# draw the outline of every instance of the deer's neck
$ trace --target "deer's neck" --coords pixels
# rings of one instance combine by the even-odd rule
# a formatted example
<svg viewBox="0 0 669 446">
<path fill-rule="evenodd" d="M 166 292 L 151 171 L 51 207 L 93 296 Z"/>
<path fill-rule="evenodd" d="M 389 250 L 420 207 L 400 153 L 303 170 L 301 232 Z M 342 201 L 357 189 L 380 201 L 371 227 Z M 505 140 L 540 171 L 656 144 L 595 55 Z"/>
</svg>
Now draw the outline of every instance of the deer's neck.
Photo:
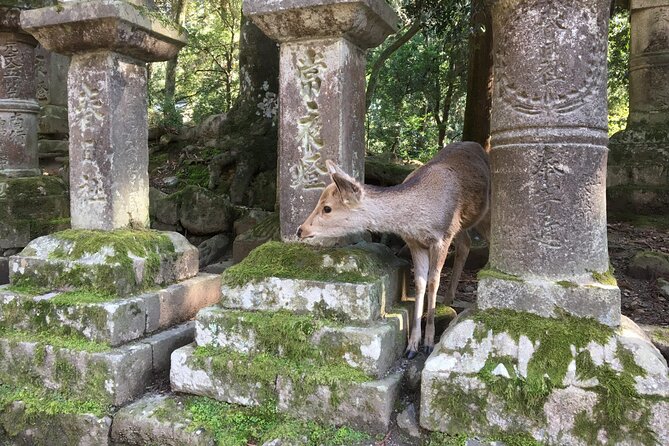
<svg viewBox="0 0 669 446">
<path fill-rule="evenodd" d="M 406 209 L 408 205 L 405 191 L 398 187 L 389 187 L 385 188 L 381 187 L 366 186 L 365 195 L 361 211 L 364 216 L 366 229 L 375 232 L 398 232 L 402 225 L 402 219 L 410 218 L 410 214 L 408 214 Z"/>
</svg>

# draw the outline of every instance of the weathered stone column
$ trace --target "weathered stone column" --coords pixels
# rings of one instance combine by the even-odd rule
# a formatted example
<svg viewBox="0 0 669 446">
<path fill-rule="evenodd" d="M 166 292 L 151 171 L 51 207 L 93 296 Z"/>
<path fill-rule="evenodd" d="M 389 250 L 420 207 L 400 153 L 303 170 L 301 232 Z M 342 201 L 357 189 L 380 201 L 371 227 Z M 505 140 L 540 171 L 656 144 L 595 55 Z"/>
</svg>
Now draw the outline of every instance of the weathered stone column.
<svg viewBox="0 0 669 446">
<path fill-rule="evenodd" d="M 41 107 L 38 131 L 39 137 L 38 143 L 41 167 L 45 165 L 44 160 L 50 160 L 54 158 L 58 160 L 68 156 L 69 144 L 67 138 L 69 133 L 67 103 L 67 78 L 70 61 L 69 57 L 46 50 L 39 45 L 36 50 L 37 88 L 37 99 Z"/>
<path fill-rule="evenodd" d="M 295 240 L 297 227 L 305 220 L 315 205 L 327 181 L 326 159 L 331 159 L 359 179 L 363 178 L 364 168 L 365 70 L 366 64 L 365 50 L 379 45 L 395 30 L 398 19 L 391 7 L 382 0 L 364 0 L 345 2 L 333 0 L 281 0 L 270 2 L 259 0 L 245 0 L 244 13 L 269 37 L 281 43 L 280 69 L 279 195 L 282 240 Z"/>
<path fill-rule="evenodd" d="M 39 175 L 37 133 L 39 106 L 36 100 L 35 67 L 35 49 L 37 42 L 33 37 L 21 30 L 20 23 L 20 9 L 0 6 L 0 175 L 18 177 Z"/>
<path fill-rule="evenodd" d="M 605 284 L 609 267 L 606 226 L 607 98 L 606 50 L 607 46 L 608 0 L 592 0 L 566 3 L 546 0 L 506 0 L 493 3 L 495 75 L 492 118 L 492 234 L 490 254 L 490 274 L 479 282 L 479 308 L 507 308 L 550 316 L 565 312 L 584 317 L 592 317 L 605 324 L 617 326 L 620 319 L 619 291 L 614 282 Z"/>
<path fill-rule="evenodd" d="M 627 128 L 611 137 L 608 187 L 609 207 L 611 211 L 669 214 L 669 0 L 632 0 L 630 4 L 631 14 L 630 95 L 630 112 Z"/>
<path fill-rule="evenodd" d="M 68 77 L 70 148 L 71 226 L 76 229 L 113 229 L 131 226 L 148 226 L 148 168 L 146 63 L 171 59 L 185 43 L 185 37 L 176 29 L 168 27 L 145 13 L 143 9 L 120 0 L 96 0 L 84 2 L 68 2 L 59 7 L 28 11 L 23 14 L 21 20 L 23 28 L 32 33 L 47 50 L 72 56 Z"/>
</svg>

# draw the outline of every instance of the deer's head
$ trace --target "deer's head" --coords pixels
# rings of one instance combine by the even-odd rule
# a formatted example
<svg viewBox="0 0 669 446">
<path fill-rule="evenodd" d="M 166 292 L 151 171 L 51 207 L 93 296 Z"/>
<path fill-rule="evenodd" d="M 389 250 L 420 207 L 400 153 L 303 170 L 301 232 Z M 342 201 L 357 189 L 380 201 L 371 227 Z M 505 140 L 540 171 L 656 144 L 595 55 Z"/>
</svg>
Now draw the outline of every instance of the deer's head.
<svg viewBox="0 0 669 446">
<path fill-rule="evenodd" d="M 326 163 L 332 182 L 323 191 L 317 205 L 305 222 L 298 229 L 297 234 L 300 239 L 315 238 L 324 238 L 339 237 L 358 232 L 364 230 L 360 206 L 364 196 L 364 186 L 346 173 L 331 161 L 327 159 Z"/>
</svg>

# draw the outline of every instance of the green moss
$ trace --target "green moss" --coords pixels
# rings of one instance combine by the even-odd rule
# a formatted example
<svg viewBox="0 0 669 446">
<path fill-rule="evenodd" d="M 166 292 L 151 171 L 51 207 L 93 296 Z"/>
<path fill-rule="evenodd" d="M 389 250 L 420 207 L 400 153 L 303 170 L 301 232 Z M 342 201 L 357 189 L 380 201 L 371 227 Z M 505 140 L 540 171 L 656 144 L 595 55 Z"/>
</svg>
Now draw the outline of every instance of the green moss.
<svg viewBox="0 0 669 446">
<path fill-rule="evenodd" d="M 509 281 L 520 282 L 525 282 L 521 278 L 515 275 L 509 274 L 504 272 L 497 269 L 487 266 L 480 270 L 477 275 L 477 279 L 491 278 Z"/>
<path fill-rule="evenodd" d="M 222 277 L 223 283 L 232 286 L 240 286 L 248 282 L 259 280 L 269 277 L 289 278 L 307 280 L 355 283 L 368 283 L 377 280 L 384 267 L 384 261 L 367 250 L 352 248 L 316 248 L 299 243 L 268 242 L 251 252 L 245 260 L 225 271 Z M 333 259 L 335 265 L 342 263 L 354 262 L 358 266 L 350 271 L 339 271 L 334 267 L 323 267 L 324 256 L 328 256 Z"/>
<path fill-rule="evenodd" d="M 450 434 L 439 432 L 430 432 L 427 436 L 423 446 L 466 446 L 467 440 L 471 437 L 466 434 L 462 433 L 450 435 Z"/>
<path fill-rule="evenodd" d="M 609 265 L 609 269 L 607 271 L 603 272 L 590 271 L 592 277 L 595 281 L 604 285 L 617 286 L 617 281 L 614 275 L 614 269 L 612 265 Z"/>
<path fill-rule="evenodd" d="M 104 247 L 112 247 L 115 251 L 126 254 L 131 253 L 138 256 L 145 256 L 155 251 L 169 253 L 174 253 L 174 247 L 171 240 L 164 234 L 158 231 L 146 230 L 132 230 L 126 229 L 110 231 L 88 230 L 76 230 L 72 229 L 54 233 L 53 238 L 74 243 L 69 252 L 63 254 L 61 258 L 74 259 L 79 259 L 85 255 L 97 253 Z"/>
<path fill-rule="evenodd" d="M 0 408 L 4 408 L 16 401 L 21 401 L 25 406 L 25 414 L 29 416 L 39 414 L 51 415 L 58 414 L 92 414 L 96 416 L 103 416 L 108 414 L 110 407 L 96 400 L 90 400 L 80 399 L 55 391 L 48 391 L 42 388 L 28 386 L 16 387 L 5 384 L 0 384 Z"/>
<path fill-rule="evenodd" d="M 486 438 L 486 441 L 498 441 L 502 443 L 506 446 L 542 446 L 543 443 L 539 442 L 533 438 L 530 434 L 526 433 L 499 433 Z"/>
<path fill-rule="evenodd" d="M 361 444 L 368 444 L 371 439 L 369 435 L 345 427 L 339 428 L 321 425 L 315 422 L 301 421 L 280 414 L 273 405 L 263 405 L 259 407 L 240 407 L 202 397 L 188 397 L 184 404 L 186 414 L 192 421 L 188 430 L 203 429 L 212 434 L 216 441 L 218 446 L 245 446 L 249 444 L 261 444 L 278 438 L 287 441 L 299 441 L 301 445 L 305 439 L 307 445 L 332 446 L 353 446 Z"/>
<path fill-rule="evenodd" d="M 570 281 L 557 281 L 556 284 L 562 287 L 567 288 L 577 288 L 578 286 L 579 285 L 575 283 Z"/>
<path fill-rule="evenodd" d="M 96 352 L 103 352 L 107 351 L 111 348 L 108 344 L 91 341 L 80 335 L 74 334 L 67 335 L 61 334 L 55 334 L 48 331 L 42 331 L 31 333 L 15 330 L 11 330 L 8 328 L 0 328 L 0 337 L 12 340 L 18 342 L 36 342 L 43 346 L 47 345 L 59 348 L 64 348 L 77 351 Z"/>
<path fill-rule="evenodd" d="M 465 432 L 470 432 L 475 425 L 485 425 L 486 421 L 485 410 L 487 406 L 486 397 L 482 391 L 473 390 L 465 390 L 456 384 L 449 385 L 445 383 L 439 382 L 433 390 L 435 396 L 432 403 L 436 409 L 435 413 L 448 414 L 449 418 L 449 425 L 450 433 Z"/>
<path fill-rule="evenodd" d="M 56 306 L 74 306 L 80 304 L 95 304 L 108 302 L 118 298 L 117 296 L 108 293 L 85 291 L 72 291 L 59 294 L 50 300 L 51 303 Z"/>
<path fill-rule="evenodd" d="M 178 171 L 176 176 L 180 179 L 184 181 L 188 185 L 193 185 L 201 187 L 207 187 L 209 183 L 209 171 L 207 165 L 193 164 L 189 164 L 182 167 L 182 169 Z"/>
</svg>

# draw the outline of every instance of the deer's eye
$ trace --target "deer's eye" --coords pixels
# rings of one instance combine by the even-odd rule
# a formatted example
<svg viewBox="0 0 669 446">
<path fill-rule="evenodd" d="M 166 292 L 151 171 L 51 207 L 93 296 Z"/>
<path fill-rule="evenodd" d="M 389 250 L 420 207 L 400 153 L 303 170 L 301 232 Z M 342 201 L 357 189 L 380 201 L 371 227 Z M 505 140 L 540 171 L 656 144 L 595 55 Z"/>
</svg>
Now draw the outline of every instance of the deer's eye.
<svg viewBox="0 0 669 446">
<path fill-rule="evenodd" d="M 332 208 L 328 206 L 325 206 L 323 209 L 323 210 L 327 215 L 327 213 L 331 213 L 332 212 Z"/>
</svg>

